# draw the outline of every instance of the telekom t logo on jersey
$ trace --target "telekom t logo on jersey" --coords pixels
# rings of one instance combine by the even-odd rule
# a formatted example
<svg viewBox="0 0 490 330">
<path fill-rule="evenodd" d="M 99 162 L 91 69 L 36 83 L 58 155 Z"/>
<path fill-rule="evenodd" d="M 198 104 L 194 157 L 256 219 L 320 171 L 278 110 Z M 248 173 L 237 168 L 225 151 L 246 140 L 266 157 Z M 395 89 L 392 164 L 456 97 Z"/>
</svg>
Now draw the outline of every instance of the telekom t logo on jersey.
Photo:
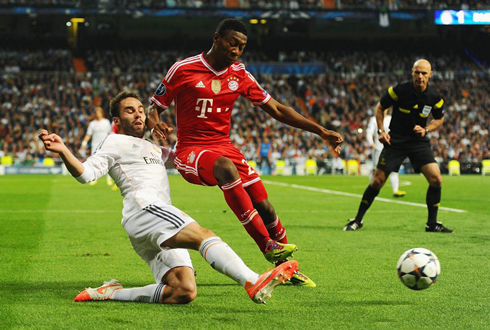
<svg viewBox="0 0 490 330">
<path fill-rule="evenodd" d="M 213 99 L 199 98 L 198 97 L 196 104 L 195 110 L 200 112 L 200 114 L 196 117 L 201 118 L 208 118 L 205 113 L 209 113 L 213 112 Z M 216 110 L 217 113 L 221 113 L 222 109 L 218 107 Z M 230 109 L 228 107 L 222 112 L 226 112 Z"/>
</svg>

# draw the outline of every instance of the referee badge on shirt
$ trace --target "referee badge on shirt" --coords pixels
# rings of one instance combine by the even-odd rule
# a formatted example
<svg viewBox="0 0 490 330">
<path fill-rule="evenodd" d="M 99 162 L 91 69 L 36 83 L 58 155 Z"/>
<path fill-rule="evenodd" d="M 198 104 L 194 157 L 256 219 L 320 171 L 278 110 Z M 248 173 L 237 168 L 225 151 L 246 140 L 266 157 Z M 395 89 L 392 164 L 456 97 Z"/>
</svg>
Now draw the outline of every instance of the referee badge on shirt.
<svg viewBox="0 0 490 330">
<path fill-rule="evenodd" d="M 221 81 L 219 80 L 212 80 L 212 84 L 211 88 L 214 93 L 217 94 L 221 91 Z"/>
<path fill-rule="evenodd" d="M 425 105 L 422 111 L 422 112 L 421 116 L 425 118 L 426 116 L 427 118 L 430 113 L 432 108 L 432 107 L 428 105 Z"/>
</svg>

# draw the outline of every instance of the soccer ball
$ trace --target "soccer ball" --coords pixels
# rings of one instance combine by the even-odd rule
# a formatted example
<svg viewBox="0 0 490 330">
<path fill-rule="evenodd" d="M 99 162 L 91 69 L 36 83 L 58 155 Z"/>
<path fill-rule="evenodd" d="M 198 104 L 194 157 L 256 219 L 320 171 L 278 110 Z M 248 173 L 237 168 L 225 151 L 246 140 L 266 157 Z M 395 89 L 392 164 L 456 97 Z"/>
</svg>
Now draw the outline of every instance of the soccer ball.
<svg viewBox="0 0 490 330">
<path fill-rule="evenodd" d="M 399 259 L 397 265 L 397 270 L 398 276 L 404 285 L 413 290 L 422 290 L 427 288 L 434 284 L 440 273 L 440 264 L 436 255 L 432 252 L 423 248 L 413 248 L 403 253 Z"/>
</svg>

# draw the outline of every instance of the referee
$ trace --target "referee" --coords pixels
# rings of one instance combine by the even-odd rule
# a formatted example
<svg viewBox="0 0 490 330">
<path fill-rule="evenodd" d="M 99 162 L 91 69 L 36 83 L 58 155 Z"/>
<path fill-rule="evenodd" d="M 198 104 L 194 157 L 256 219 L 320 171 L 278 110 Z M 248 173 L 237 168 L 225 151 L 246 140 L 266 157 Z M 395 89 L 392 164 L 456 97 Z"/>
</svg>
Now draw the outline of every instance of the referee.
<svg viewBox="0 0 490 330">
<path fill-rule="evenodd" d="M 416 173 L 423 173 L 429 184 L 426 197 L 428 212 L 428 220 L 425 228 L 426 232 L 435 232 L 452 233 L 453 231 L 437 221 L 437 214 L 441 199 L 441 193 L 442 179 L 439 167 L 435 160 L 433 152 L 430 147 L 430 142 L 427 135 L 431 131 L 437 130 L 444 123 L 444 101 L 434 87 L 427 85 L 433 73 L 430 63 L 424 59 L 419 59 L 414 64 L 412 70 L 412 81 L 406 81 L 389 88 L 376 107 L 376 117 L 379 139 L 384 145 L 374 176 L 364 193 L 355 219 L 349 219 L 349 223 L 345 226 L 344 231 L 354 231 L 363 227 L 363 217 L 384 185 L 391 172 L 397 172 L 404 159 L 408 156 Z M 384 110 L 393 107 L 389 135 L 383 128 Z M 431 113 L 433 119 L 427 126 L 427 119 Z"/>
</svg>

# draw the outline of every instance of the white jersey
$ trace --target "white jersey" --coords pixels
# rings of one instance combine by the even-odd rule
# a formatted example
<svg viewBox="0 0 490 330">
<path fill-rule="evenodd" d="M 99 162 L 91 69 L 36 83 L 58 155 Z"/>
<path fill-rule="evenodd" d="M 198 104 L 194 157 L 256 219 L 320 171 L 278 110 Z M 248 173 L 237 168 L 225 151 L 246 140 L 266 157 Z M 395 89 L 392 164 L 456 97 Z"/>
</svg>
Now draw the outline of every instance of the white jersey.
<svg viewBox="0 0 490 330">
<path fill-rule="evenodd" d="M 371 117 L 368 123 L 366 130 L 366 137 L 367 141 L 370 145 L 374 144 L 376 146 L 374 148 L 380 152 L 383 148 L 383 144 L 379 141 L 379 137 L 377 131 L 378 130 L 377 125 L 376 117 L 374 116 L 372 117 Z M 391 120 L 391 115 L 388 115 L 384 117 L 383 124 L 383 128 L 385 132 L 389 132 L 389 127 Z"/>
<path fill-rule="evenodd" d="M 110 134 L 112 130 L 112 126 L 109 120 L 104 118 L 100 120 L 94 120 L 90 122 L 87 131 L 87 135 L 91 135 L 92 149 L 92 154 L 94 154 L 95 150 L 100 143 Z"/>
<path fill-rule="evenodd" d="M 171 204 L 169 184 L 165 165 L 165 161 L 173 161 L 174 153 L 171 149 L 158 146 L 147 140 L 126 135 L 116 134 L 111 134 L 103 141 L 95 151 L 83 164 L 85 169 L 82 175 L 76 178 L 81 184 L 93 181 L 108 173 L 119 188 L 123 197 L 123 222 L 136 213 L 151 204 L 160 203 Z"/>
</svg>

